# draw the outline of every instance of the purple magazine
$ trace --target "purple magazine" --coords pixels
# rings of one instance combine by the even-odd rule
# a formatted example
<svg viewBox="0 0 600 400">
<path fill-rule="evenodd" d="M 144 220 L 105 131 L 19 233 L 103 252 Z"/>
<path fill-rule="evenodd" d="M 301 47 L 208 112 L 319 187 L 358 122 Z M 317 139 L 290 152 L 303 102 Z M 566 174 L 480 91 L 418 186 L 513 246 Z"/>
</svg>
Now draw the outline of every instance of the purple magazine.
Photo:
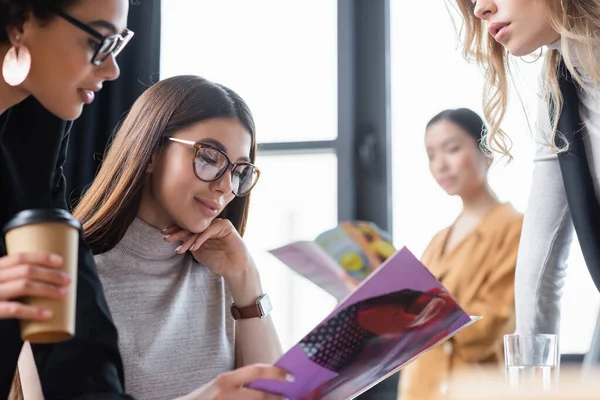
<svg viewBox="0 0 600 400">
<path fill-rule="evenodd" d="M 478 319 L 467 315 L 440 283 L 405 246 L 390 257 L 366 279 L 315 328 L 275 363 L 294 376 L 294 383 L 263 380 L 253 382 L 249 387 L 281 395 L 291 400 L 307 400 L 320 399 L 341 400 L 355 397 L 397 371 L 408 362 L 427 350 L 444 341 Z"/>
</svg>

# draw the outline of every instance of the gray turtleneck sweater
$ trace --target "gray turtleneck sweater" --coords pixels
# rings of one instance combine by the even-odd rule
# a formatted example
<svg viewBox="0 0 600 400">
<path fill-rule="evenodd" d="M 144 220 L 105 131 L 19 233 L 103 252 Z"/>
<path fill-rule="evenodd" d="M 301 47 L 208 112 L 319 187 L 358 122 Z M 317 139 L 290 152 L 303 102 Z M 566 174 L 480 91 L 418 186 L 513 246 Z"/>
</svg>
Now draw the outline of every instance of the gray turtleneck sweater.
<svg viewBox="0 0 600 400">
<path fill-rule="evenodd" d="M 223 373 L 233 369 L 235 363 L 234 322 L 229 312 L 231 296 L 222 278 L 196 262 L 189 254 L 181 255 L 174 253 L 178 244 L 165 242 L 159 230 L 148 225 L 139 219 L 135 219 L 124 237 L 115 248 L 95 258 L 110 309 L 119 333 L 119 347 L 122 354 L 125 371 L 125 383 L 127 392 L 140 400 L 152 399 L 169 400 L 189 393 Z"/>
</svg>

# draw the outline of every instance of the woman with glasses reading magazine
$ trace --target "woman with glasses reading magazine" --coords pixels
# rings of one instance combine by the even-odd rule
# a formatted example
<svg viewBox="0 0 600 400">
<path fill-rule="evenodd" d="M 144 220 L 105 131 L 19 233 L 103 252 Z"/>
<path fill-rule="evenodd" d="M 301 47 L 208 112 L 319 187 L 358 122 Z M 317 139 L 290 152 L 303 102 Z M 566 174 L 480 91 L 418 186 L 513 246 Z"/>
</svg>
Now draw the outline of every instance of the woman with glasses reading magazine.
<svg viewBox="0 0 600 400">
<path fill-rule="evenodd" d="M 110 308 L 119 332 L 119 345 L 123 358 L 128 392 L 141 399 L 172 399 L 179 396 L 195 399 L 214 399 L 210 386 L 193 392 L 223 373 L 253 363 L 273 363 L 283 354 L 269 313 L 271 308 L 267 294 L 263 292 L 257 269 L 242 239 L 248 214 L 249 194 L 259 178 L 259 169 L 253 164 L 256 154 L 255 128 L 251 113 L 244 101 L 230 89 L 196 76 L 176 76 L 159 82 L 145 92 L 136 102 L 116 134 L 96 179 L 76 207 L 74 215 L 83 222 L 85 236 L 92 248 Z M 253 400 L 267 394 L 244 389 Z M 241 394 L 232 394 L 231 399 L 242 399 Z"/>
</svg>

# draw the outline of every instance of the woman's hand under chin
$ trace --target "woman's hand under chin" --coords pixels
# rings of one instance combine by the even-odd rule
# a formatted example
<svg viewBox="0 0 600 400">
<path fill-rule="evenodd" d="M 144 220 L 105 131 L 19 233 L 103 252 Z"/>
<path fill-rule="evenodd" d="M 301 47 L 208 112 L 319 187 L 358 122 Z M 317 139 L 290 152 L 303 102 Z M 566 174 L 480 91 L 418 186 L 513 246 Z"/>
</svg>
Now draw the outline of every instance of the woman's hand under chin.
<svg viewBox="0 0 600 400">
<path fill-rule="evenodd" d="M 177 249 L 177 253 L 182 254 L 189 250 L 197 261 L 210 269 L 213 273 L 223 276 L 226 281 L 236 281 L 243 277 L 256 268 L 251 256 L 243 240 L 231 222 L 227 219 L 215 218 L 203 233 L 192 233 L 177 226 L 172 226 L 162 231 L 167 242 L 182 242 L 181 246 Z"/>
</svg>

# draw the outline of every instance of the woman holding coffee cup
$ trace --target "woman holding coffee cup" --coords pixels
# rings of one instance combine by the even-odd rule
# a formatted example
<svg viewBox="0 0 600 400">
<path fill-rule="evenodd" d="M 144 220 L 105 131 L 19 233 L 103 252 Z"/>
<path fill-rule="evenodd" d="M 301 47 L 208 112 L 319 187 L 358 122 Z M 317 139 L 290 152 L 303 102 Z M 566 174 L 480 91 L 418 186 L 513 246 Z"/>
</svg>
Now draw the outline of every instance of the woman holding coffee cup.
<svg viewBox="0 0 600 400">
<path fill-rule="evenodd" d="M 104 81 L 116 79 L 120 73 L 115 58 L 131 35 L 126 29 L 128 0 L 62 0 L 47 1 L 29 0 L 0 0 L 0 58 L 2 70 L 0 81 L 0 225 L 5 226 L 19 211 L 35 209 L 67 209 L 62 165 L 65 158 L 70 123 L 64 121 L 78 118 L 84 105 L 91 102 Z M 122 365 L 117 345 L 117 333 L 108 310 L 90 251 L 81 239 L 76 250 L 78 271 L 77 276 L 69 276 L 61 269 L 67 260 L 57 254 L 30 251 L 7 255 L 4 243 L 0 248 L 0 376 L 0 398 L 7 398 L 22 344 L 19 321 L 52 321 L 55 316 L 47 309 L 30 306 L 22 302 L 23 298 L 65 300 L 70 290 L 77 291 L 76 334 L 71 340 L 31 346 L 46 399 L 103 396 L 107 398 L 125 398 L 122 380 Z"/>
<path fill-rule="evenodd" d="M 250 192 L 259 179 L 259 169 L 254 165 L 256 146 L 254 120 L 246 103 L 232 90 L 197 76 L 176 76 L 158 82 L 138 98 L 116 134 L 96 178 L 76 207 L 74 214 L 83 224 L 86 239 L 92 248 L 109 305 L 119 332 L 119 345 L 123 358 L 127 387 L 131 394 L 140 399 L 170 399 L 180 396 L 191 399 L 212 399 L 210 387 L 196 389 L 221 374 L 252 363 L 274 363 L 282 352 L 271 318 L 268 297 L 263 291 L 257 268 L 242 239 L 248 214 Z"/>
<path fill-rule="evenodd" d="M 0 58 L 2 70 L 0 82 L 0 223 L 3 227 L 20 211 L 31 209 L 67 209 L 62 165 L 65 159 L 70 123 L 64 121 L 78 118 L 84 105 L 91 103 L 103 82 L 116 79 L 120 73 L 115 58 L 133 35 L 126 28 L 128 0 L 0 0 Z M 4 244 L 0 244 L 0 383 L 0 398 L 7 398 L 23 342 L 18 320 L 50 320 L 54 317 L 46 310 L 29 306 L 21 301 L 22 297 L 64 299 L 69 287 L 75 282 L 77 297 L 75 336 L 70 340 L 52 344 L 39 344 L 32 346 L 38 369 L 37 374 L 26 373 L 28 377 L 39 374 L 45 398 L 128 398 L 123 389 L 123 369 L 117 343 L 117 333 L 108 309 L 90 249 L 82 238 L 78 244 L 77 276 L 67 276 L 60 270 L 64 260 L 59 256 L 45 252 L 29 252 L 7 256 Z M 285 376 L 283 372 L 273 367 L 256 366 L 223 379 L 221 388 L 236 389 L 248 381 L 262 377 Z"/>
</svg>

